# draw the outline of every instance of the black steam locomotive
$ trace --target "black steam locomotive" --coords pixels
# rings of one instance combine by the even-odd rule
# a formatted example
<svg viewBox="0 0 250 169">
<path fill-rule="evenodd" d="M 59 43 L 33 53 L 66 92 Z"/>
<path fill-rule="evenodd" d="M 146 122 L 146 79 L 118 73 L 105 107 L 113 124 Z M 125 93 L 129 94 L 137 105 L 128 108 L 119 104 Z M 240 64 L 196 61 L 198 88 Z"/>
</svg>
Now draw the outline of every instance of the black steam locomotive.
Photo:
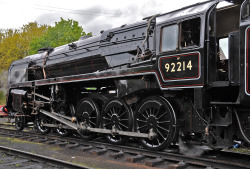
<svg viewBox="0 0 250 169">
<path fill-rule="evenodd" d="M 193 140 L 205 143 L 215 148 L 221 148 L 233 145 L 235 140 L 240 140 L 250 144 L 250 68 L 249 63 L 250 42 L 250 4 L 249 0 L 230 0 L 231 5 L 220 8 L 216 8 L 220 0 L 210 0 L 167 13 L 144 18 L 141 22 L 104 31 L 98 36 L 90 37 L 86 36 L 79 39 L 79 41 L 55 48 L 40 48 L 39 53 L 14 62 L 10 65 L 8 78 L 9 92 L 6 105 L 9 113 L 14 114 L 16 128 L 21 131 L 28 122 L 33 122 L 40 132 L 46 134 L 53 128 L 63 137 L 74 130 L 87 140 L 92 139 L 97 135 L 103 134 L 110 143 L 117 144 L 122 144 L 132 137 L 137 137 L 141 144 L 150 150 L 159 150 L 177 142 L 179 134 L 186 141 Z"/>
</svg>

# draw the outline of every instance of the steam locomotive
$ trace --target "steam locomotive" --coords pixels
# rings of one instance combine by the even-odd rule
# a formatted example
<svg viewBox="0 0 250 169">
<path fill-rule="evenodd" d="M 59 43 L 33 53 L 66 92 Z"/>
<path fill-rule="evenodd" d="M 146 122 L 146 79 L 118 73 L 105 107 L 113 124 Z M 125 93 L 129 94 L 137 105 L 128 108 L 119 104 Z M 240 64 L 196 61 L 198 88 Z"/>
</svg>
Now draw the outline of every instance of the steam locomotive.
<svg viewBox="0 0 250 169">
<path fill-rule="evenodd" d="M 60 47 L 39 49 L 39 53 L 13 62 L 8 70 L 8 82 L 9 90 L 5 108 L 10 114 L 14 114 L 16 128 L 21 131 L 28 122 L 33 122 L 40 133 L 46 134 L 53 128 L 60 136 L 65 136 L 74 131 L 78 132 L 84 139 L 89 140 L 99 135 L 103 135 L 110 143 L 117 144 L 125 143 L 130 137 L 136 137 L 143 146 L 151 150 L 160 150 L 176 143 L 179 135 L 186 141 L 192 140 L 207 144 L 214 148 L 231 147 L 237 139 L 249 144 L 250 134 L 250 68 L 249 64 L 250 40 L 250 0 L 227 0 L 232 4 L 221 8 L 216 7 L 223 0 L 210 0 L 167 13 L 155 15 L 145 18 L 140 22 L 103 31 L 99 36 L 84 36 L 77 41 Z"/>
</svg>

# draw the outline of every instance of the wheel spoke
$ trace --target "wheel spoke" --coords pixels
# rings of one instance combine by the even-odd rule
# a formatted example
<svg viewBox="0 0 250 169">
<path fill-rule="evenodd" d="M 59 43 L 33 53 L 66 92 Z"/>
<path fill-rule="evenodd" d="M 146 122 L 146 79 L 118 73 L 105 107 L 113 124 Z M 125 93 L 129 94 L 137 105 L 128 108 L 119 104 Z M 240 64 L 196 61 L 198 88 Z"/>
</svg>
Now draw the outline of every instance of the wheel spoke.
<svg viewBox="0 0 250 169">
<path fill-rule="evenodd" d="M 166 139 L 161 132 L 157 129 L 157 131 L 164 140 L 166 140 Z"/>
<path fill-rule="evenodd" d="M 96 126 L 96 123 L 95 123 L 90 120 L 88 121 L 94 126 Z"/>
<path fill-rule="evenodd" d="M 157 122 L 158 124 L 165 123 L 170 123 L 169 119 L 168 121 L 160 121 L 162 122 L 158 121 Z"/>
<path fill-rule="evenodd" d="M 119 124 L 118 126 L 119 130 L 123 131 L 121 130 L 123 130 Z"/>
<path fill-rule="evenodd" d="M 105 127 L 109 125 L 110 124 L 112 123 L 110 122 L 107 123 L 103 125 Z"/>
<path fill-rule="evenodd" d="M 147 115 L 145 111 L 140 114 L 142 115 L 146 118 L 144 119 L 148 119 L 149 116 Z"/>
<path fill-rule="evenodd" d="M 152 108 L 149 108 L 149 115 L 152 116 Z"/>
<path fill-rule="evenodd" d="M 120 121 L 128 121 L 130 119 L 120 119 Z"/>
<path fill-rule="evenodd" d="M 156 114 L 155 115 L 156 118 L 159 114 L 162 107 L 162 104 L 157 110 Z"/>
<path fill-rule="evenodd" d="M 119 123 L 121 123 L 126 126 L 127 126 L 127 123 L 129 122 L 125 121 L 120 121 L 119 119 Z"/>
<path fill-rule="evenodd" d="M 164 113 L 161 115 L 159 115 L 161 116 L 157 118 L 157 120 L 164 116 L 165 115 L 169 113 L 166 112 Z"/>
<path fill-rule="evenodd" d="M 160 144 L 159 138 L 156 139 L 158 143 L 159 146 Z"/>
<path fill-rule="evenodd" d="M 121 118 L 127 111 L 126 110 L 120 115 L 117 115 Z"/>
<path fill-rule="evenodd" d="M 118 117 L 121 113 L 122 111 L 122 109 L 121 107 L 117 113 Z"/>
<path fill-rule="evenodd" d="M 123 124 L 120 122 L 119 121 L 119 125 L 120 125 L 126 128 L 127 129 L 129 128 Z"/>
<path fill-rule="evenodd" d="M 155 116 L 157 114 L 155 114 L 157 110 L 156 109 L 154 106 L 152 109 L 152 115 Z"/>
<path fill-rule="evenodd" d="M 167 132 L 168 132 L 170 131 L 166 129 L 158 125 L 157 124 L 157 128 L 159 128 Z"/>
<path fill-rule="evenodd" d="M 103 117 L 103 119 L 110 121 L 112 120 L 109 118 Z"/>
<path fill-rule="evenodd" d="M 148 118 L 149 116 L 148 111 L 146 109 L 145 111 L 147 115 Z"/>
<path fill-rule="evenodd" d="M 143 125 L 143 126 L 137 128 L 138 130 L 143 128 L 147 127 L 147 125 Z"/>
<path fill-rule="evenodd" d="M 136 121 L 143 122 L 143 123 L 147 123 L 147 121 L 141 120 L 140 119 L 136 119 Z"/>
<path fill-rule="evenodd" d="M 147 117 L 141 113 L 140 115 L 142 115 L 147 121 Z"/>
<path fill-rule="evenodd" d="M 109 114 L 108 112 L 106 113 L 111 119 L 112 115 L 113 114 Z"/>
</svg>

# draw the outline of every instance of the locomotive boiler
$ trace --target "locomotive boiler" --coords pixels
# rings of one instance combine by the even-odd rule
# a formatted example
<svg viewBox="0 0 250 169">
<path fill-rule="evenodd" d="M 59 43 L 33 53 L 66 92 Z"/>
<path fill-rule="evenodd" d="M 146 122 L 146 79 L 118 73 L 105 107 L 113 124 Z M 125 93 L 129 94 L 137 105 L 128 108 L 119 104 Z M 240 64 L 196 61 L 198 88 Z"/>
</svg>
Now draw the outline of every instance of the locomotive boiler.
<svg viewBox="0 0 250 169">
<path fill-rule="evenodd" d="M 89 140 L 101 133 L 110 142 L 114 144 L 121 144 L 127 141 L 131 137 L 136 137 L 144 147 L 153 150 L 160 150 L 176 143 L 179 135 L 186 141 L 192 140 L 207 144 L 214 148 L 231 147 L 235 141 L 240 140 L 249 144 L 250 134 L 250 79 L 249 75 L 250 23 L 249 0 L 230 0 L 231 5 L 220 8 L 216 7 L 222 0 L 211 0 L 205 2 L 192 5 L 168 13 L 155 15 L 145 18 L 140 22 L 102 31 L 99 36 L 81 38 L 77 41 L 66 45 L 54 48 L 47 47 L 39 50 L 38 54 L 28 56 L 21 60 L 14 61 L 9 68 L 8 81 L 9 90 L 6 105 L 9 113 L 14 114 L 16 128 L 21 131 L 28 122 L 33 122 L 40 133 L 47 134 L 53 127 L 60 136 L 65 136 L 73 130 L 77 131 L 84 139 Z"/>
</svg>

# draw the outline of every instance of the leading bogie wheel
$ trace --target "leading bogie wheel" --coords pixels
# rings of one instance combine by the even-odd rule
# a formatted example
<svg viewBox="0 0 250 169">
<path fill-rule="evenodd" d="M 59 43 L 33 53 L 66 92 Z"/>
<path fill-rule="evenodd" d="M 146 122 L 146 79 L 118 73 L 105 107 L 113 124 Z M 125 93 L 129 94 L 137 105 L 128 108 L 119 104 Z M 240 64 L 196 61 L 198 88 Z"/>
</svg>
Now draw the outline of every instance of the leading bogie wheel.
<svg viewBox="0 0 250 169">
<path fill-rule="evenodd" d="M 139 139 L 142 145 L 148 149 L 153 150 L 159 150 L 164 148 L 170 146 L 173 141 L 175 138 L 177 132 L 176 129 L 176 116 L 173 108 L 169 102 L 164 98 L 160 96 L 150 96 L 140 102 L 136 109 L 135 116 L 135 131 L 142 133 L 148 133 L 152 130 L 155 134 L 156 132 L 156 137 L 151 140 L 147 138 L 143 138 Z"/>
<path fill-rule="evenodd" d="M 55 129 L 57 130 L 56 131 L 59 136 L 64 137 L 68 136 L 71 132 L 71 130 L 59 127 Z M 58 125 L 60 126 L 61 125 L 65 125 L 57 121 L 54 123 Z"/>
<path fill-rule="evenodd" d="M 49 127 L 44 126 L 44 124 L 51 124 L 51 120 L 52 122 L 51 118 L 42 114 L 41 114 L 37 115 L 37 116 L 35 120 L 35 126 L 38 131 L 42 134 L 48 134 L 51 130 L 51 128 Z"/>
<path fill-rule="evenodd" d="M 15 116 L 15 127 L 18 131 L 22 131 L 24 129 L 25 125 L 25 119 L 26 121 L 25 116 L 23 113 L 16 113 Z"/>
<path fill-rule="evenodd" d="M 102 127 L 106 129 L 112 130 L 112 128 L 114 128 L 121 131 L 132 131 L 133 125 L 133 117 L 131 109 L 127 106 L 125 102 L 120 99 L 116 98 L 114 98 L 108 102 L 103 110 L 102 115 Z M 105 136 L 108 141 L 109 142 L 113 144 L 121 144 L 125 142 L 130 138 L 126 136 L 116 135 L 107 134 Z"/>
</svg>

